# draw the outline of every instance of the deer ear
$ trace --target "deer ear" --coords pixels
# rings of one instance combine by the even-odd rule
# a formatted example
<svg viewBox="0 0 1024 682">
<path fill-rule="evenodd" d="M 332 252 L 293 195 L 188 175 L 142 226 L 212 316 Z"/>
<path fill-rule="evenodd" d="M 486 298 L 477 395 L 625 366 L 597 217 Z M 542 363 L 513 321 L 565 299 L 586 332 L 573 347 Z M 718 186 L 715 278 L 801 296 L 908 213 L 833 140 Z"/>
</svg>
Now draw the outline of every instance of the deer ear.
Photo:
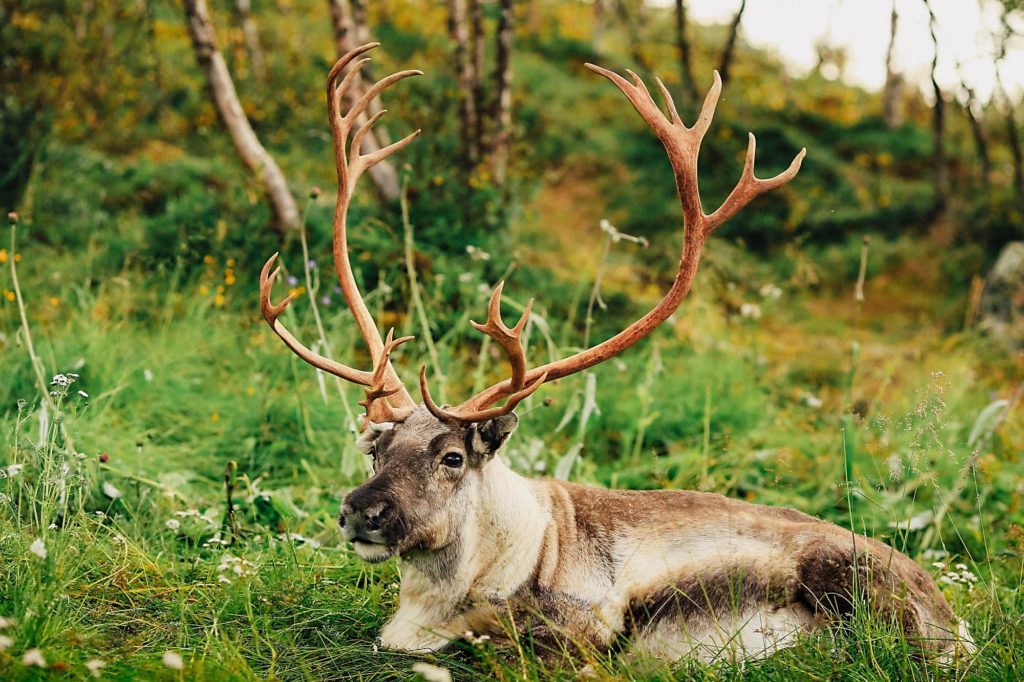
<svg viewBox="0 0 1024 682">
<path fill-rule="evenodd" d="M 513 413 L 495 418 L 471 426 L 470 441 L 473 452 L 486 459 L 492 457 L 505 443 L 516 429 L 518 425 L 518 417 Z"/>
</svg>

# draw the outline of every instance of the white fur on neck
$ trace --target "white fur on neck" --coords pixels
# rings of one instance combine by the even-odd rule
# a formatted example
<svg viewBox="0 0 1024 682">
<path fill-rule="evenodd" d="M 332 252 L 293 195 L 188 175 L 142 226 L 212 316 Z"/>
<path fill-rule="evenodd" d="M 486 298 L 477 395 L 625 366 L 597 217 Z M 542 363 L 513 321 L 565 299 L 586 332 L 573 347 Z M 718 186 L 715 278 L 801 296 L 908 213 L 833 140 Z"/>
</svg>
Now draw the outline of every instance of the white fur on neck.
<svg viewBox="0 0 1024 682">
<path fill-rule="evenodd" d="M 403 558 L 399 609 L 380 633 L 383 646 L 393 649 L 416 650 L 437 650 L 464 634 L 462 618 L 452 622 L 458 606 L 479 598 L 508 598 L 531 576 L 544 540 L 545 531 L 550 515 L 535 497 L 531 483 L 511 470 L 498 456 L 481 471 L 482 479 L 472 498 L 467 501 L 466 519 L 460 529 L 461 543 L 457 548 L 416 553 Z M 454 553 L 455 563 L 442 568 L 436 563 L 450 561 Z"/>
</svg>

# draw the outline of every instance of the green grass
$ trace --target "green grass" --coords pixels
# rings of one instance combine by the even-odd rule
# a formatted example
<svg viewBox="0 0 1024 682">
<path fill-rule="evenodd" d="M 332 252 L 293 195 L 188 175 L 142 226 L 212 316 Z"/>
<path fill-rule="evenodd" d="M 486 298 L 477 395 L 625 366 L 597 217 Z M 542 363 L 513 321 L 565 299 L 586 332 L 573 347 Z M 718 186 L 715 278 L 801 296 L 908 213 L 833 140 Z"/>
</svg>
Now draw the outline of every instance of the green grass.
<svg viewBox="0 0 1024 682">
<path fill-rule="evenodd" d="M 33 246 L 18 263 L 33 342 L 47 381 L 59 371 L 81 375 L 43 407 L 16 304 L 4 299 L 2 321 L 4 466 L 23 466 L 0 483 L 0 615 L 15 621 L 0 633 L 11 640 L 0 654 L 0 678 L 88 677 L 87 660 L 103 660 L 106 679 L 410 679 L 419 657 L 375 651 L 374 636 L 396 605 L 400 565 L 366 566 L 341 544 L 335 518 L 339 499 L 366 471 L 338 392 L 285 350 L 257 316 L 253 273 L 257 264 L 210 257 L 198 273 L 125 271 L 84 287 L 74 280 L 83 266 L 59 252 Z M 844 628 L 804 638 L 797 647 L 744 667 L 639 661 L 624 652 L 573 662 L 598 676 L 631 679 L 1011 679 L 1023 651 L 1020 456 L 1024 438 L 1018 414 L 992 422 L 994 399 L 1010 399 L 1021 370 L 976 335 L 946 332 L 872 292 L 858 328 L 851 328 L 852 303 L 829 299 L 825 290 L 784 282 L 781 301 L 760 300 L 756 291 L 777 266 L 742 261 L 729 266 L 749 275 L 740 291 L 704 278 L 694 297 L 656 337 L 586 377 L 564 380 L 519 410 L 524 420 L 506 455 L 522 471 L 558 472 L 574 451 L 572 478 L 611 486 L 702 488 L 765 503 L 792 506 L 891 542 L 924 563 L 966 564 L 979 581 L 942 585 L 955 610 L 969 621 L 981 653 L 949 671 L 915 661 L 907 643 L 884 624 L 861 615 Z M 427 660 L 461 678 L 535 679 L 572 674 L 533 657 L 527 633 L 516 648 L 464 644 Z M 464 326 L 433 331 L 452 395 L 469 389 L 479 346 Z M 337 353 L 360 362 L 348 317 L 334 301 L 322 311 Z M 420 333 L 415 317 L 392 313 L 402 294 L 377 290 L 369 300 L 388 310 L 401 332 Z M 316 338 L 308 306 L 301 298 L 287 322 L 306 339 Z M 409 377 L 427 352 L 421 343 L 401 356 L 400 371 Z M 461 304 L 474 314 L 483 308 L 487 293 L 472 285 Z M 737 313 L 739 300 L 758 301 L 764 314 L 755 322 Z M 231 479 L 237 537 L 227 518 L 225 471 Z M 539 301 L 544 320 L 565 319 L 557 301 Z M 23 666 L 23 654 L 39 648 L 50 668 Z M 850 348 L 855 337 L 862 351 L 850 388 Z M 542 329 L 534 325 L 531 354 L 543 354 Z M 614 315 L 637 315 L 644 304 L 641 296 Z M 164 653 L 179 653 L 185 670 L 167 668 Z M 854 478 L 845 485 L 844 442 Z M 43 559 L 29 549 L 38 538 L 47 550 Z M 859 417 L 846 409 L 850 398 L 861 404 Z M 442 306 L 426 284 L 427 305 Z M 603 312 L 598 330 L 617 324 Z M 407 286 L 395 269 L 392 290 Z M 485 362 L 484 378 L 502 370 Z M 872 275 L 896 277 L 898 266 Z"/>
</svg>

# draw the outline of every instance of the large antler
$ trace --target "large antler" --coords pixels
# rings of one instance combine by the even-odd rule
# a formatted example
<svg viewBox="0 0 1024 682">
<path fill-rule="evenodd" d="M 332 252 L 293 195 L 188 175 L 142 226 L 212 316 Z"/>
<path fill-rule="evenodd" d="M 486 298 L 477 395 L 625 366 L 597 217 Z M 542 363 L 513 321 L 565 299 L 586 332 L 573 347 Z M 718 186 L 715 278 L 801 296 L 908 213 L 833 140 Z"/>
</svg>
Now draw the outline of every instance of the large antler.
<svg viewBox="0 0 1024 682">
<path fill-rule="evenodd" d="M 370 353 L 374 369 L 370 372 L 355 369 L 316 354 L 297 340 L 277 318 L 296 296 L 292 294 L 275 306 L 270 299 L 272 286 L 280 268 L 270 273 L 278 254 L 271 257 L 263 267 L 260 282 L 261 312 L 270 326 L 292 351 L 311 365 L 348 381 L 369 387 L 366 400 L 361 402 L 367 409 L 367 421 L 400 421 L 416 406 L 391 365 L 389 357 L 393 348 L 413 337 L 406 337 L 393 342 L 391 332 L 385 344 L 359 290 L 348 258 L 347 217 L 352 195 L 359 178 L 365 171 L 403 148 L 419 135 L 419 130 L 394 143 L 368 154 L 361 154 L 361 142 L 386 111 L 378 111 L 352 133 L 354 125 L 370 104 L 383 90 L 406 77 L 423 74 L 416 70 L 401 71 L 381 79 L 363 93 L 346 114 L 341 113 L 341 103 L 346 92 L 369 58 L 356 59 L 380 44 L 372 43 L 351 50 L 334 65 L 327 78 L 327 102 L 338 176 L 338 195 L 333 222 L 333 255 L 340 286 Z M 351 64 L 351 68 L 338 84 L 340 73 Z"/>
<path fill-rule="evenodd" d="M 421 391 L 426 405 L 439 418 L 477 421 L 506 413 L 543 383 L 579 372 L 611 358 L 648 335 L 677 309 L 687 294 L 695 276 L 705 240 L 712 232 L 758 196 L 785 184 L 797 174 L 806 151 L 802 148 L 787 170 L 772 178 L 763 180 L 754 177 L 755 137 L 750 133 L 745 164 L 739 182 L 720 207 L 710 215 L 704 214 L 699 194 L 697 166 L 700 145 L 709 128 L 721 91 L 721 80 L 717 71 L 695 124 L 689 128 L 682 123 L 670 94 L 659 78 L 656 82 L 668 109 L 668 117 L 661 111 L 643 82 L 634 72 L 626 70 L 633 83 L 613 72 L 588 63 L 589 69 L 609 79 L 622 91 L 659 138 L 666 150 L 675 176 L 677 191 L 683 209 L 685 233 L 679 269 L 670 290 L 656 307 L 624 330 L 603 342 L 573 355 L 524 372 L 517 363 L 523 354 L 520 346 L 514 355 L 502 344 L 513 365 L 513 377 L 489 387 L 450 411 L 442 410 L 431 402 L 424 374 L 421 369 Z M 490 324 L 498 318 L 497 310 L 501 289 L 500 284 L 491 299 L 488 325 L 474 325 L 494 338 Z M 487 408 L 507 397 L 506 403 L 500 408 Z M 528 313 L 515 328 L 521 329 Z"/>
</svg>

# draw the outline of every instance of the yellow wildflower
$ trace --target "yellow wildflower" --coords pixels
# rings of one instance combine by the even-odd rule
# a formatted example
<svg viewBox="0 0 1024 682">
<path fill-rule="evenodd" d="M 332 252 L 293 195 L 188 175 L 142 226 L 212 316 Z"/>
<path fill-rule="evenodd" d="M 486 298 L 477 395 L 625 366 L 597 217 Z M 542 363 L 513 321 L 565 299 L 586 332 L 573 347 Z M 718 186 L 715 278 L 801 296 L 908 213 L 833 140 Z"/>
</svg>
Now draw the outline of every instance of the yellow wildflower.
<svg viewBox="0 0 1024 682">
<path fill-rule="evenodd" d="M 214 304 L 219 307 L 223 306 L 225 302 L 225 298 L 223 294 L 219 293 L 214 297 Z"/>
<path fill-rule="evenodd" d="M 204 256 L 203 260 L 205 264 L 210 265 L 214 264 L 215 260 L 210 254 Z"/>
<path fill-rule="evenodd" d="M 201 285 L 198 290 L 200 295 L 205 296 L 209 294 L 209 288 L 205 285 Z"/>
<path fill-rule="evenodd" d="M 246 391 L 247 395 L 250 396 L 254 396 L 256 393 L 256 389 L 253 387 L 248 387 Z"/>
<path fill-rule="evenodd" d="M 216 422 L 220 420 L 220 417 L 219 413 L 215 412 L 210 415 L 211 422 Z"/>
<path fill-rule="evenodd" d="M 60 305 L 60 300 L 56 297 L 50 297 L 49 301 L 52 306 L 56 307 Z"/>
<path fill-rule="evenodd" d="M 10 301 L 14 301 L 15 300 L 15 296 L 14 292 L 9 290 L 5 290 L 4 293 L 5 298 Z"/>
<path fill-rule="evenodd" d="M 6 263 L 8 259 L 8 253 L 6 249 L 0 249 L 0 263 Z"/>
<path fill-rule="evenodd" d="M 235 259 L 231 258 L 230 258 L 226 260 L 226 263 L 227 267 L 232 268 L 235 266 Z"/>
</svg>

